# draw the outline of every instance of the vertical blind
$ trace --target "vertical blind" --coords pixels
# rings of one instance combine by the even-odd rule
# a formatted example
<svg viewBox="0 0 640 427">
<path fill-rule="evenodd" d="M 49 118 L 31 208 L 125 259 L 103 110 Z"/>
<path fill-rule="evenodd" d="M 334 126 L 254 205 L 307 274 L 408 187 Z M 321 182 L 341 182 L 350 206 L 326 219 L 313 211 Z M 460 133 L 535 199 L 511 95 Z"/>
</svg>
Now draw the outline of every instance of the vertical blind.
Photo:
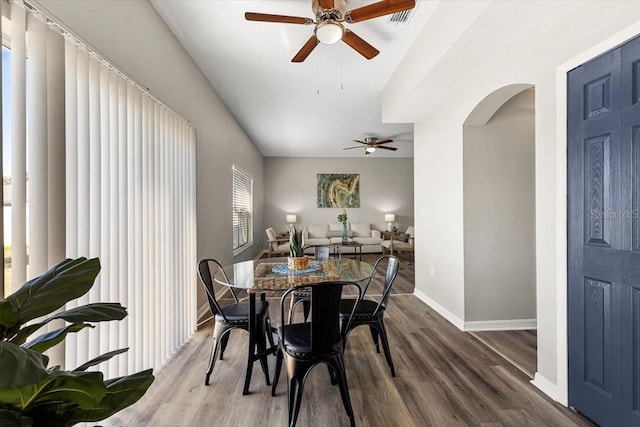
<svg viewBox="0 0 640 427">
<path fill-rule="evenodd" d="M 252 220 L 253 212 L 252 208 L 253 190 L 253 181 L 250 176 L 234 166 L 233 169 L 233 198 L 232 202 L 233 216 L 233 246 L 234 254 L 236 254 L 252 244 Z"/>
<path fill-rule="evenodd" d="M 195 131 L 189 123 L 165 107 L 111 65 L 67 33 L 65 37 L 18 1 L 11 2 L 10 19 L 11 60 L 10 101 L 7 106 L 11 124 L 10 157 L 10 193 L 11 213 L 10 230 L 3 230 L 5 237 L 10 234 L 11 258 L 11 281 L 14 289 L 66 257 L 100 257 L 102 269 L 92 290 L 66 308 L 93 302 L 121 302 L 130 314 L 123 321 L 99 324 L 97 328 L 69 335 L 57 361 L 70 370 L 105 351 L 131 347 L 126 355 L 114 358 L 99 367 L 109 378 L 151 367 L 157 368 L 188 339 L 196 324 Z"/>
</svg>

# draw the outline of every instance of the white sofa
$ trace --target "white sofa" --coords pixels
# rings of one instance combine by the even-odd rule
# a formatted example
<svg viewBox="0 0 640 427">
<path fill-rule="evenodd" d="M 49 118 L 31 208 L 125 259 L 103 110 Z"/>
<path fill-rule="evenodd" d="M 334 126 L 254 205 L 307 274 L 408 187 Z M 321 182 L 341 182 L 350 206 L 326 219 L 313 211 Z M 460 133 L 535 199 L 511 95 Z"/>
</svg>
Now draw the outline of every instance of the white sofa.
<svg viewBox="0 0 640 427">
<path fill-rule="evenodd" d="M 304 242 L 305 246 L 312 246 L 338 244 L 342 242 L 343 225 L 339 222 L 333 222 L 328 224 L 315 224 L 304 227 L 303 232 Z M 371 224 L 367 223 L 352 223 L 348 222 L 347 225 L 348 236 L 350 241 L 355 241 L 363 244 L 362 249 L 362 253 L 378 253 L 382 251 L 382 239 L 381 232 L 372 228 Z M 356 249 L 352 247 L 340 247 L 341 253 L 353 253 Z M 312 248 L 307 251 L 312 254 Z"/>
</svg>

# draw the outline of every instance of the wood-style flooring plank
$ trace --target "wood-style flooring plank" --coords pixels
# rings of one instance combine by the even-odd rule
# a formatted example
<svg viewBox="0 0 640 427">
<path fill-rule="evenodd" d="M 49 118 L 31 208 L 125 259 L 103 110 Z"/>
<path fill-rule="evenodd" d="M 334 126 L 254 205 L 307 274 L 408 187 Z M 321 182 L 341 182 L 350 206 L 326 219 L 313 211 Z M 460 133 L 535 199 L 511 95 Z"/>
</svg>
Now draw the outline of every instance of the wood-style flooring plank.
<svg viewBox="0 0 640 427">
<path fill-rule="evenodd" d="M 480 331 L 468 332 L 490 348 L 498 353 L 533 379 L 537 367 L 537 332 L 534 330 L 519 330 L 515 331 Z"/>
</svg>

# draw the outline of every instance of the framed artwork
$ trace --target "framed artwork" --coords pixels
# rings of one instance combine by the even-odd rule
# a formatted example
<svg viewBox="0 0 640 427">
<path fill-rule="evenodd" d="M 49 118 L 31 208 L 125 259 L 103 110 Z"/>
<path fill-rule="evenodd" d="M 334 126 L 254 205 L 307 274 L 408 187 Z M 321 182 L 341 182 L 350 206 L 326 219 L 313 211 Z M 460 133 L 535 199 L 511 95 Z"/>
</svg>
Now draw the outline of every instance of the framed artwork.
<svg viewBox="0 0 640 427">
<path fill-rule="evenodd" d="M 359 188 L 360 174 L 317 174 L 317 207 L 322 208 L 360 208 Z"/>
</svg>

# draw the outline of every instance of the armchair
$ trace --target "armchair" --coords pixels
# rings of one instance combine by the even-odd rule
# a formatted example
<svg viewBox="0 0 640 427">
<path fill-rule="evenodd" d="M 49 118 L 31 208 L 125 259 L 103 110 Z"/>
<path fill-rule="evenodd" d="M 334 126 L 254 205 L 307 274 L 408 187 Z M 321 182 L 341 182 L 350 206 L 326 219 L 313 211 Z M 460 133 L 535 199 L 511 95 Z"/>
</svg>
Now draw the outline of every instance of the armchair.
<svg viewBox="0 0 640 427">
<path fill-rule="evenodd" d="M 408 240 L 400 239 L 404 236 L 394 237 L 392 236 L 390 240 L 386 240 L 382 242 L 382 246 L 383 256 L 387 250 L 390 255 L 394 255 L 394 252 L 414 252 L 414 226 L 409 226 L 404 234 Z"/>
<path fill-rule="evenodd" d="M 283 254 L 289 254 L 289 238 L 278 237 L 276 231 L 272 228 L 266 228 L 266 232 L 268 240 L 268 256 L 270 259 L 272 255 Z"/>
</svg>

